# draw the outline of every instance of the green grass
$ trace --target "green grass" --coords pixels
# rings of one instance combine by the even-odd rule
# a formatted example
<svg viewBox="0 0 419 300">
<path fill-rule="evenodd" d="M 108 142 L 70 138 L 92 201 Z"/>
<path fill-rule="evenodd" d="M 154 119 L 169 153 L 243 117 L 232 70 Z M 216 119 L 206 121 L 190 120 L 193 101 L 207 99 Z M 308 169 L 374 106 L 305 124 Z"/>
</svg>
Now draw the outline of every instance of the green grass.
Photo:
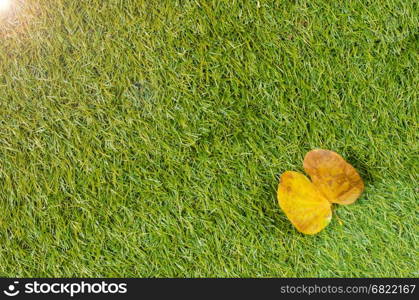
<svg viewBox="0 0 419 300">
<path fill-rule="evenodd" d="M 323 277 L 418 276 L 418 93 L 419 7 L 414 0 L 346 1 L 203 1 L 99 0 L 81 1 L 13 0 L 19 2 L 20 9 L 0 18 L 0 276 L 226 277 L 263 277 L 270 276 Z M 366 183 L 366 191 L 354 205 L 335 207 L 332 223 L 317 236 L 304 236 L 294 229 L 277 204 L 276 190 L 280 174 L 287 170 L 301 171 L 304 154 L 314 148 L 326 148 L 338 152 L 359 170 Z"/>
</svg>

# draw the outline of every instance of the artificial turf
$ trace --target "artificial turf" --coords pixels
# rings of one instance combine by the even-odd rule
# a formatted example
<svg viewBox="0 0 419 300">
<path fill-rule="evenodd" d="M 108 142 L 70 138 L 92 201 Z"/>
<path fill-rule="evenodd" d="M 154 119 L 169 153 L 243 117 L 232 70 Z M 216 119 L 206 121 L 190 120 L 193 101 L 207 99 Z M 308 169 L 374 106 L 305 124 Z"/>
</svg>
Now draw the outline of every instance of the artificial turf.
<svg viewBox="0 0 419 300">
<path fill-rule="evenodd" d="M 418 73 L 418 3 L 412 0 L 342 1 L 244 1 L 58 0 L 14 0 L 14 10 L 0 16 L 0 276 L 51 277 L 288 277 L 418 277 L 418 271 Z M 302 171 L 304 153 L 314 148 L 330 149 L 339 153 L 359 171 L 367 188 L 355 205 L 335 207 L 332 223 L 318 235 L 306 236 L 296 231 L 277 204 L 276 193 L 279 176 L 286 170 Z"/>
</svg>

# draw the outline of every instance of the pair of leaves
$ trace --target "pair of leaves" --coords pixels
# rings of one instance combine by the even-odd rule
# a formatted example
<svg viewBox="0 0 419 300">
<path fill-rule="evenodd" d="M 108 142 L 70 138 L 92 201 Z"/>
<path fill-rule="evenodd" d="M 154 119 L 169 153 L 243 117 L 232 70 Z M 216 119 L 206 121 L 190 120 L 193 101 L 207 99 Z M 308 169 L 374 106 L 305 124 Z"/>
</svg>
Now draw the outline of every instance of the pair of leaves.
<svg viewBox="0 0 419 300">
<path fill-rule="evenodd" d="M 319 232 L 329 224 L 332 217 L 332 203 L 347 205 L 353 203 L 360 196 L 364 189 L 364 184 L 358 172 L 338 154 L 332 151 L 320 149 L 309 151 L 305 156 L 303 165 L 306 172 L 310 177 L 311 181 L 304 175 L 298 172 L 291 171 L 287 171 L 281 175 L 278 191 L 278 199 L 279 205 L 293 225 L 301 232 L 307 234 L 315 234 Z"/>
</svg>

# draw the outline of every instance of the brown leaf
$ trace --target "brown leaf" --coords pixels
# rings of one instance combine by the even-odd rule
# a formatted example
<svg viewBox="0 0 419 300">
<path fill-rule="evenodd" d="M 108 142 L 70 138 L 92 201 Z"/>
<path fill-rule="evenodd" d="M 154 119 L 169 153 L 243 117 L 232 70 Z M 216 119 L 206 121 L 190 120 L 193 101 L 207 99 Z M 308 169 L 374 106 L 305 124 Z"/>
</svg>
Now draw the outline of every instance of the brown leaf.
<svg viewBox="0 0 419 300">
<path fill-rule="evenodd" d="M 303 165 L 306 172 L 310 177 L 313 183 L 330 202 L 347 205 L 355 202 L 364 190 L 364 184 L 360 176 L 357 171 L 338 154 L 332 151 L 320 149 L 309 151 L 305 156 Z"/>
</svg>

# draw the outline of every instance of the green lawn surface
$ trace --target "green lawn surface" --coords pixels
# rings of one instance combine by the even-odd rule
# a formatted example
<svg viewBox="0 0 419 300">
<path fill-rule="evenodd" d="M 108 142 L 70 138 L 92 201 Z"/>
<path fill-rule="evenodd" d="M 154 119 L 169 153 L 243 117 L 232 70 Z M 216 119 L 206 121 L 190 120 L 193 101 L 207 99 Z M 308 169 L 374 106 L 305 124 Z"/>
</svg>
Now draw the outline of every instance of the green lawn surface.
<svg viewBox="0 0 419 300">
<path fill-rule="evenodd" d="M 417 0 L 342 1 L 158 0 L 12 0 L 13 10 L 0 12 L 0 276 L 51 277 L 417 277 L 419 273 L 418 137 L 419 11 Z M 316 236 L 306 236 L 296 230 L 277 205 L 276 192 L 280 175 L 287 170 L 302 171 L 303 156 L 313 148 L 329 149 L 339 153 L 358 170 L 365 182 L 365 192 L 355 204 L 335 207 L 332 223 Z"/>
</svg>

